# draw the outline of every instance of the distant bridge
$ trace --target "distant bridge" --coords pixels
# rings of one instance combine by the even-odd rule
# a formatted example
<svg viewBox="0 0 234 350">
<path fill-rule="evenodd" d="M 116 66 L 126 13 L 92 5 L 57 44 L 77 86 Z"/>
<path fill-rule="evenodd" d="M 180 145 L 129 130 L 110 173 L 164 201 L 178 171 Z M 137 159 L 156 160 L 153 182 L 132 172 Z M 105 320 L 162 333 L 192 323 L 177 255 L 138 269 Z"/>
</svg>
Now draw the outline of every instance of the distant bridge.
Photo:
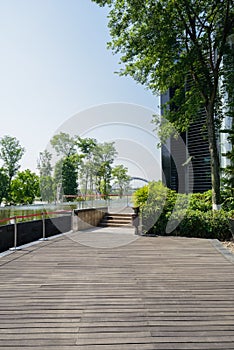
<svg viewBox="0 0 234 350">
<path fill-rule="evenodd" d="M 137 180 L 145 182 L 145 183 L 149 183 L 149 181 L 143 178 L 139 177 L 131 177 L 130 181 L 135 180 Z"/>
</svg>

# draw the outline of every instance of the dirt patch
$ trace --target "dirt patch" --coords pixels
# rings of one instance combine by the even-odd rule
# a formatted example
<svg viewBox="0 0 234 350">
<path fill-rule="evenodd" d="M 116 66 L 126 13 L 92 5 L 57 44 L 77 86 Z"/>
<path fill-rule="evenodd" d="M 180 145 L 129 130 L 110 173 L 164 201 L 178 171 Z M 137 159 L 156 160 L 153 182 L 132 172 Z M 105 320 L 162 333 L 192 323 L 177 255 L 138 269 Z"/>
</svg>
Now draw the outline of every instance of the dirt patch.
<svg viewBox="0 0 234 350">
<path fill-rule="evenodd" d="M 223 245 L 234 254 L 234 241 L 226 241 L 221 243 L 223 244 Z"/>
</svg>

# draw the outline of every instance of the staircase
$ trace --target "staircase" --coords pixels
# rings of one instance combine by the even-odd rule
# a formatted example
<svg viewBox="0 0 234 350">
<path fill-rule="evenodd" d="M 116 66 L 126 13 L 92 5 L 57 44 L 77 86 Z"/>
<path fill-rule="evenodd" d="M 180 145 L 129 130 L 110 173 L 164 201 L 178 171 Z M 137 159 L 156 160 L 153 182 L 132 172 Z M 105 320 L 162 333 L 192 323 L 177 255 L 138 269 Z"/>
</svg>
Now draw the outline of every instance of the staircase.
<svg viewBox="0 0 234 350">
<path fill-rule="evenodd" d="M 132 227 L 132 216 L 131 214 L 119 213 L 107 213 L 101 221 L 98 226 L 101 227 Z"/>
</svg>

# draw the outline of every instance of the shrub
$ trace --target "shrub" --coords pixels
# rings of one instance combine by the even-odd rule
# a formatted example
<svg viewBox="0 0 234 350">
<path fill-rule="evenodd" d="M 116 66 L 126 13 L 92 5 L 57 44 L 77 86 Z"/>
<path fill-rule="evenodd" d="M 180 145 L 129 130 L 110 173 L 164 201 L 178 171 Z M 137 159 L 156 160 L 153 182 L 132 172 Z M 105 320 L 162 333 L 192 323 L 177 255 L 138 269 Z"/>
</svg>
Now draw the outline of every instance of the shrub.
<svg viewBox="0 0 234 350">
<path fill-rule="evenodd" d="M 230 229 L 228 219 L 229 214 L 221 210 L 222 211 L 214 211 L 202 212 L 198 210 L 188 210 L 185 214 L 185 218 L 181 221 L 177 230 L 177 235 L 189 237 L 205 238 L 212 239 L 218 239 L 222 241 L 231 239 Z"/>
<path fill-rule="evenodd" d="M 152 235 L 166 235 L 166 229 L 169 218 L 172 226 L 177 228 L 169 235 L 177 235 L 185 237 L 192 237 L 225 240 L 229 240 L 231 235 L 228 218 L 230 217 L 234 217 L 234 212 L 230 213 L 223 211 L 212 211 L 212 192 L 210 191 L 188 195 L 178 194 L 174 191 L 167 188 L 159 181 L 157 182 L 152 182 L 135 192 L 134 197 L 134 204 L 141 207 L 142 217 L 143 232 Z"/>
<path fill-rule="evenodd" d="M 176 192 L 169 189 L 163 185 L 161 181 L 152 181 L 146 186 L 138 190 L 134 194 L 134 205 L 141 207 L 142 212 L 143 232 L 154 233 L 155 235 L 155 230 L 157 233 L 164 234 L 167 221 L 166 213 L 172 211 L 174 207 L 177 195 L 176 196 Z M 157 225 L 155 226 L 156 221 Z"/>
<path fill-rule="evenodd" d="M 211 210 L 212 210 L 212 191 L 210 190 L 203 193 L 194 193 L 189 195 L 189 209 L 193 210 L 197 210 L 205 212 Z"/>
<path fill-rule="evenodd" d="M 147 202 L 149 190 L 149 186 L 147 185 L 146 185 L 136 190 L 133 194 L 133 202 L 135 207 L 141 206 L 139 207 L 141 207 Z"/>
</svg>

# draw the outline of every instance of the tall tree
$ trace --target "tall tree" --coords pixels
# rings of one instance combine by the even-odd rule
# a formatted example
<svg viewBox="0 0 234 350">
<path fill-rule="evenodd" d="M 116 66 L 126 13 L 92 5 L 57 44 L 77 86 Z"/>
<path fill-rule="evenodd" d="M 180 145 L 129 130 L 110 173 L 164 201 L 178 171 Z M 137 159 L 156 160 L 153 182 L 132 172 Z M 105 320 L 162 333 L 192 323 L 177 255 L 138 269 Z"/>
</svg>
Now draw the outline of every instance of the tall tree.
<svg viewBox="0 0 234 350">
<path fill-rule="evenodd" d="M 0 205 L 2 202 L 4 198 L 5 200 L 8 196 L 8 190 L 9 180 L 4 168 L 0 168 Z"/>
<path fill-rule="evenodd" d="M 39 177 L 28 169 L 24 170 L 26 171 L 18 172 L 16 176 L 12 181 L 11 186 L 11 196 L 13 203 L 18 204 L 32 204 L 36 197 L 38 197 L 40 193 L 39 188 Z"/>
<path fill-rule="evenodd" d="M 128 174 L 128 168 L 127 168 L 122 165 L 116 165 L 112 170 L 112 176 L 115 184 L 119 187 L 119 191 L 120 197 L 122 197 L 125 189 L 127 188 L 130 182 L 131 177 Z"/>
<path fill-rule="evenodd" d="M 14 137 L 9 136 L 5 136 L 1 138 L 0 143 L 0 158 L 2 159 L 3 163 L 3 167 L 8 179 L 8 182 L 6 186 L 5 193 L 6 202 L 10 202 L 11 200 L 10 196 L 11 188 L 11 183 L 13 178 L 16 174 L 20 167 L 20 163 L 19 163 L 22 157 L 25 152 L 25 149 L 21 146 L 19 141 Z"/>
<path fill-rule="evenodd" d="M 77 159 L 76 155 L 72 155 L 74 156 L 68 156 L 64 158 L 62 165 L 62 187 L 64 195 L 77 195 L 78 190 L 77 175 Z M 67 197 L 68 202 L 69 201 L 73 200 L 72 199 L 71 197 Z"/>
<path fill-rule="evenodd" d="M 39 158 L 37 163 L 37 167 L 39 171 L 40 175 L 40 177 L 45 176 L 51 176 L 52 172 L 52 168 L 53 170 L 51 163 L 52 158 L 52 154 L 47 150 L 44 151 L 39 153 Z"/>
<path fill-rule="evenodd" d="M 25 152 L 25 150 L 20 144 L 18 140 L 14 137 L 8 136 L 4 136 L 0 141 L 0 157 L 3 161 L 3 167 L 4 167 L 9 178 L 9 183 L 20 167 L 19 161 L 20 161 L 22 157 Z"/>
<path fill-rule="evenodd" d="M 88 190 L 88 186 L 89 184 L 89 189 L 92 194 L 93 192 L 94 182 L 95 172 L 96 174 L 95 167 L 95 159 L 94 161 L 95 154 L 95 150 L 97 146 L 97 140 L 96 140 L 92 138 L 84 138 L 78 137 L 77 139 L 77 143 L 78 147 L 81 152 L 80 156 L 81 162 L 81 166 L 80 177 L 82 184 L 83 182 L 84 190 L 84 191 L 85 198 Z"/>
<path fill-rule="evenodd" d="M 105 196 L 105 198 L 109 195 L 111 188 L 110 181 L 111 183 L 111 177 L 112 165 L 117 154 L 116 150 L 114 146 L 114 142 L 103 142 L 105 143 L 98 144 L 96 148 L 95 149 L 95 162 L 96 168 L 95 166 L 96 172 L 96 190 Z"/>
<path fill-rule="evenodd" d="M 211 171 L 213 194 L 213 206 L 217 207 L 221 202 L 220 191 L 220 171 L 219 156 L 217 146 L 216 132 L 224 112 L 220 109 L 221 99 L 219 91 L 219 83 L 224 71 L 222 64 L 223 58 L 228 49 L 228 38 L 233 34 L 234 20 L 234 11 L 233 0 L 214 1 L 200 0 L 120 0 L 92 0 L 101 6 L 110 5 L 109 26 L 112 39 L 108 47 L 121 55 L 121 61 L 124 66 L 120 71 L 120 75 L 129 75 L 139 82 L 145 85 L 154 92 L 164 92 L 171 88 L 175 89 L 174 97 L 169 103 L 174 107 L 169 109 L 166 118 L 180 131 L 185 130 L 196 118 L 202 108 L 205 112 L 211 163 Z M 188 82 L 189 88 L 185 91 L 185 82 Z"/>
<path fill-rule="evenodd" d="M 225 68 L 224 75 L 221 88 L 224 96 L 225 96 L 224 100 L 226 105 L 226 110 L 229 117 L 228 122 L 229 123 L 225 123 L 225 126 L 221 133 L 227 134 L 226 139 L 227 143 L 229 143 L 229 149 L 224 155 L 227 159 L 227 164 L 226 168 L 222 170 L 224 190 L 226 197 L 230 197 L 229 198 L 232 203 L 232 206 L 234 206 L 234 98 L 233 100 L 234 92 L 234 33 L 233 36 L 229 37 L 229 44 L 228 48 L 230 52 L 224 57 L 224 64 Z M 229 128 L 226 127 L 229 126 Z"/>
<path fill-rule="evenodd" d="M 54 172 L 53 176 L 54 178 L 55 184 L 60 185 L 58 184 L 62 184 L 62 169 L 64 158 L 61 158 L 61 159 L 57 161 L 54 167 Z"/>
<path fill-rule="evenodd" d="M 65 157 L 69 156 L 75 153 L 76 149 L 76 137 L 72 137 L 68 134 L 63 132 L 59 132 L 61 133 L 54 135 L 50 141 L 51 144 L 57 153 L 57 155 L 61 155 Z"/>
<path fill-rule="evenodd" d="M 55 199 L 55 193 L 56 189 L 53 187 L 55 187 L 55 183 L 53 178 L 50 175 L 46 176 L 45 175 L 39 177 L 40 195 L 42 201 L 51 202 Z"/>
<path fill-rule="evenodd" d="M 50 202 L 54 200 L 55 198 L 54 182 L 52 176 L 52 171 L 53 169 L 51 163 L 52 158 L 52 154 L 47 150 L 44 151 L 39 153 L 39 158 L 37 163 L 37 167 L 39 171 L 40 175 L 39 183 L 40 185 L 40 189 L 41 199 L 44 201 Z"/>
</svg>

